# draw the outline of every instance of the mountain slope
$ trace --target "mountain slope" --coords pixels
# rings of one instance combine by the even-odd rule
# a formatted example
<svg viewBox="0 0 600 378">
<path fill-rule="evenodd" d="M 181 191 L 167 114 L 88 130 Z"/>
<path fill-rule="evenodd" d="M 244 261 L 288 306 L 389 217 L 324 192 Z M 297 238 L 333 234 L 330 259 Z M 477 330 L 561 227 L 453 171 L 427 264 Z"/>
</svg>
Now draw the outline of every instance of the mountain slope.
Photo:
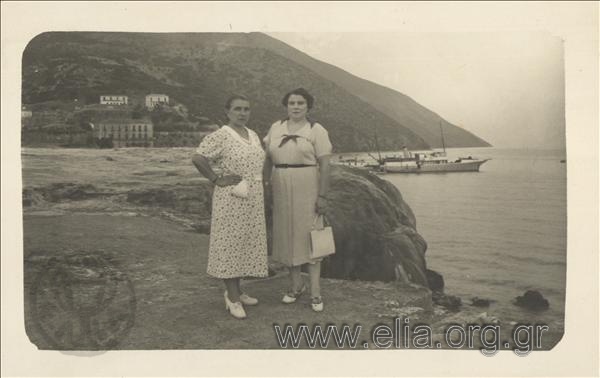
<svg viewBox="0 0 600 378">
<path fill-rule="evenodd" d="M 340 86 L 370 104 L 375 108 L 413 131 L 427 142 L 432 147 L 442 147 L 440 128 L 440 123 L 443 130 L 446 147 L 467 147 L 490 146 L 488 142 L 465 130 L 450 123 L 437 114 L 419 104 L 410 97 L 386 87 L 355 76 L 335 66 L 319 61 L 300 51 L 291 47 L 283 42 L 271 37 L 265 38 L 261 33 L 254 33 L 256 43 L 290 59 L 333 81 Z"/>
<path fill-rule="evenodd" d="M 263 136 L 272 122 L 285 116 L 285 110 L 279 101 L 285 92 L 300 85 L 309 89 L 318 100 L 311 115 L 328 129 L 336 151 L 356 151 L 373 150 L 375 133 L 382 149 L 397 149 L 404 144 L 413 149 L 428 148 L 426 137 L 432 139 L 424 131 L 414 113 L 415 104 L 406 105 L 410 119 L 400 121 L 386 101 L 373 101 L 372 84 L 319 61 L 311 62 L 312 58 L 262 33 L 241 34 L 233 33 L 125 33 L 53 32 L 39 35 L 30 42 L 23 55 L 23 104 L 35 104 L 53 100 L 90 104 L 97 103 L 100 94 L 124 94 L 130 96 L 131 101 L 139 103 L 147 93 L 167 93 L 174 102 L 184 104 L 194 116 L 207 118 L 215 122 L 223 122 L 225 118 L 222 107 L 225 100 L 231 93 L 245 93 L 251 98 L 253 109 L 250 125 Z M 353 90 L 357 86 L 368 88 L 362 91 Z M 397 92 L 389 90 L 391 96 L 398 96 Z M 381 90 L 373 92 L 384 97 Z M 381 104 L 385 104 L 391 109 L 383 109 Z M 423 108 L 423 113 L 427 115 L 429 111 Z"/>
</svg>

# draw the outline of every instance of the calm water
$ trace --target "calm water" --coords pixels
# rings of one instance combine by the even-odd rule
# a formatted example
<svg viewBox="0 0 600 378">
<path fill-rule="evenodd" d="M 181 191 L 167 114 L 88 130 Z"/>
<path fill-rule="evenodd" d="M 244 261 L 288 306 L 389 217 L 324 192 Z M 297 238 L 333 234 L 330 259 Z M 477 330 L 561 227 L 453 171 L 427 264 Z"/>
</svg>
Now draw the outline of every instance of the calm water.
<svg viewBox="0 0 600 378">
<path fill-rule="evenodd" d="M 380 176 L 396 185 L 417 217 L 417 229 L 428 243 L 427 259 L 428 267 L 444 275 L 447 293 L 459 295 L 467 304 L 474 295 L 497 301 L 486 311 L 502 320 L 517 321 L 521 319 L 543 321 L 561 328 L 563 323 L 566 273 L 566 165 L 559 162 L 566 157 L 563 151 L 535 150 L 512 150 L 488 148 L 472 149 L 448 149 L 448 157 L 471 156 L 492 159 L 483 165 L 480 172 L 411 175 L 407 174 L 391 174 Z M 512 299 L 529 289 L 539 290 L 550 302 L 550 309 L 540 314 L 528 313 L 511 304 Z"/>
</svg>

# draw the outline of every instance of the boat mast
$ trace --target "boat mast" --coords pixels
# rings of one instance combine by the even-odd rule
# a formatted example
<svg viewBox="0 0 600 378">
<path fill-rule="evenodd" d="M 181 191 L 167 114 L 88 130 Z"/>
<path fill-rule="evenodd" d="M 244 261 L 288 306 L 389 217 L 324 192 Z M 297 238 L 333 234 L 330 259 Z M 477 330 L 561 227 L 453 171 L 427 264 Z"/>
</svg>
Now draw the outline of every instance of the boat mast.
<svg viewBox="0 0 600 378">
<path fill-rule="evenodd" d="M 439 125 L 440 125 L 441 137 L 443 147 L 444 155 L 446 152 L 445 147 L 444 134 L 443 136 L 442 122 L 440 118 Z"/>
<path fill-rule="evenodd" d="M 377 149 L 378 157 L 378 161 L 381 165 L 383 162 L 383 161 L 381 157 L 380 148 L 378 142 L 377 133 L 375 128 L 374 130 L 374 134 L 375 144 Z"/>
</svg>

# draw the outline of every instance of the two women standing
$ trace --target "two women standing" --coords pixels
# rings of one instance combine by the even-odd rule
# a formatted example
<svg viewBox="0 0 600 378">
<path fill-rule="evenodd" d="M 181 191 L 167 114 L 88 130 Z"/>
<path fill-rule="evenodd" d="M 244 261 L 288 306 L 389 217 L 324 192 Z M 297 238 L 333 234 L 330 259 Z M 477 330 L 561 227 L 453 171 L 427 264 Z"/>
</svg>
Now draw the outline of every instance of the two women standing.
<svg viewBox="0 0 600 378">
<path fill-rule="evenodd" d="M 243 305 L 256 305 L 259 301 L 242 292 L 239 278 L 248 276 L 261 277 L 267 276 L 267 258 L 266 235 L 261 177 L 265 186 L 272 182 L 273 200 L 273 259 L 287 266 L 290 272 L 290 288 L 281 301 L 287 304 L 294 303 L 306 289 L 301 276 L 301 265 L 308 264 L 313 311 L 323 311 L 320 289 L 320 260 L 311 260 L 309 234 L 317 215 L 324 212 L 327 206 L 326 194 L 329 182 L 329 159 L 332 149 L 327 132 L 321 125 L 308 119 L 307 115 L 315 100 L 306 90 L 299 88 L 285 95 L 281 103 L 287 108 L 288 117 L 274 123 L 264 139 L 266 154 L 262 148 L 256 134 L 245 127 L 250 113 L 250 104 L 247 98 L 235 95 L 226 104 L 226 112 L 229 119 L 228 125 L 205 137 L 192 159 L 199 171 L 215 184 L 209 252 L 208 274 L 225 280 L 225 298 L 226 308 L 236 318 L 246 317 Z M 218 177 L 209 165 L 210 160 L 220 163 L 224 175 Z M 233 195 L 241 190 L 246 196 Z"/>
</svg>

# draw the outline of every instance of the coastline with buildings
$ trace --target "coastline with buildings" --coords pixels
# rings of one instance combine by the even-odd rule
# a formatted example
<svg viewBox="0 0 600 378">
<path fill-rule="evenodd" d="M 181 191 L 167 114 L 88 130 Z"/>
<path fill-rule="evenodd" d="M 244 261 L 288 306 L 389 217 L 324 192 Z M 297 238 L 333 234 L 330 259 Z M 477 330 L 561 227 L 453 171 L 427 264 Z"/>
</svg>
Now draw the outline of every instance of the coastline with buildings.
<svg viewBox="0 0 600 378">
<path fill-rule="evenodd" d="M 97 103 L 82 104 L 75 98 L 72 104 L 54 103 L 27 105 L 22 106 L 21 117 L 22 145 L 26 147 L 49 147 L 112 148 L 141 147 L 181 147 L 197 145 L 205 135 L 219 128 L 217 124 L 211 123 L 208 118 L 190 115 L 186 106 L 173 100 L 167 94 L 152 93 L 142 96 L 131 96 L 123 94 L 99 94 Z"/>
</svg>

